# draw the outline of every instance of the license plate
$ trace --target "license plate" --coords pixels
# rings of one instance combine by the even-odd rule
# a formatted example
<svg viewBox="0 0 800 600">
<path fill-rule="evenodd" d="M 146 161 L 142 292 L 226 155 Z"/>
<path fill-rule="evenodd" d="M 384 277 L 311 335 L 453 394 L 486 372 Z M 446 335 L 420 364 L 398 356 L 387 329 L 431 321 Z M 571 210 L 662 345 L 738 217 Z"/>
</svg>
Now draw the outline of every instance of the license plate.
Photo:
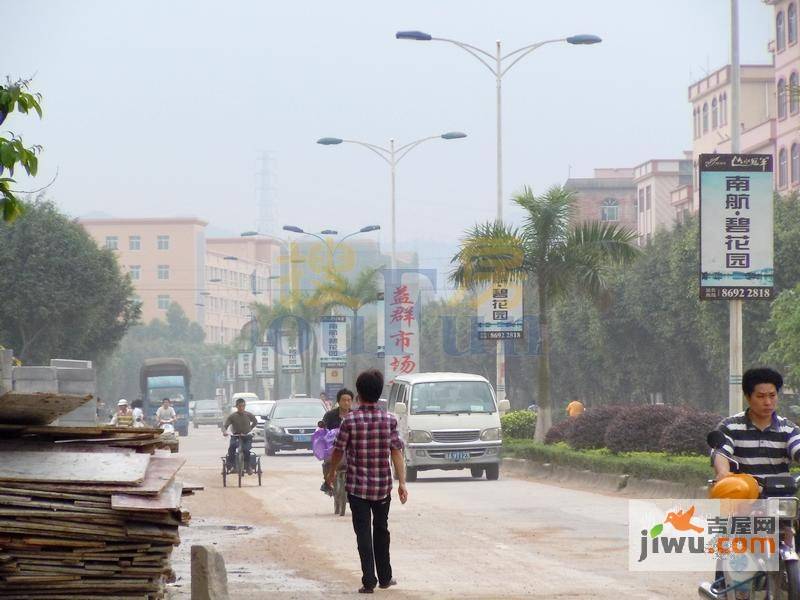
<svg viewBox="0 0 800 600">
<path fill-rule="evenodd" d="M 311 440 L 311 435 L 293 435 L 293 441 L 296 442 L 310 442 Z"/>
<path fill-rule="evenodd" d="M 461 462 L 469 460 L 470 456 L 468 451 L 453 451 L 445 453 L 445 458 L 454 462 Z"/>
</svg>

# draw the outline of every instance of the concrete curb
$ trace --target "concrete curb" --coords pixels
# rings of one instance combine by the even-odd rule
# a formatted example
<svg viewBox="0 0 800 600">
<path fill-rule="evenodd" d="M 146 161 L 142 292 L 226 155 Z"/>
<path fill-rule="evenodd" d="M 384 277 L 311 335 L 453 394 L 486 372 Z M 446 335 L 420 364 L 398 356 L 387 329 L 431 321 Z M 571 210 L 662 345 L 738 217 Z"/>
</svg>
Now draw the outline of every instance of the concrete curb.
<svg viewBox="0 0 800 600">
<path fill-rule="evenodd" d="M 525 477 L 533 479 L 550 481 L 567 487 L 574 486 L 588 487 L 600 491 L 638 498 L 707 498 L 707 486 L 697 486 L 653 479 L 641 479 L 625 474 L 602 473 L 562 466 L 549 463 L 540 463 L 526 459 L 514 458 L 502 458 L 502 471 L 513 477 Z"/>
</svg>

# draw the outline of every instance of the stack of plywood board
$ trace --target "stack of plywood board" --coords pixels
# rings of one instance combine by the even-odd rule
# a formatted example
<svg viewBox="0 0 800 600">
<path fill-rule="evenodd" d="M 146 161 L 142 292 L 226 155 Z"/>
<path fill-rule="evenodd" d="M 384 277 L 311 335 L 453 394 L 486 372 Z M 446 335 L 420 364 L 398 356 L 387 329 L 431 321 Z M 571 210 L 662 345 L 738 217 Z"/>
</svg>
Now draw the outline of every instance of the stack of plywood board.
<svg viewBox="0 0 800 600">
<path fill-rule="evenodd" d="M 68 428 L 0 422 L 0 598 L 35 599 L 155 599 L 164 597 L 164 586 L 172 576 L 169 560 L 173 547 L 179 543 L 178 526 L 188 523 L 189 514 L 181 508 L 183 485 L 175 476 L 185 460 L 164 449 L 159 449 L 161 430 L 110 428 Z"/>
</svg>

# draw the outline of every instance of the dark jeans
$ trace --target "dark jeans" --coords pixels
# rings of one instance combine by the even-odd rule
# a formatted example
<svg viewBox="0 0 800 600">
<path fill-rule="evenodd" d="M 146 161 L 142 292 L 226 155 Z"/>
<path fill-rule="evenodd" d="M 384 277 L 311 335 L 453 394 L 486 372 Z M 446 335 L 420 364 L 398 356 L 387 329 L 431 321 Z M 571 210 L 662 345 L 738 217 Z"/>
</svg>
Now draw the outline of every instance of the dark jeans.
<svg viewBox="0 0 800 600">
<path fill-rule="evenodd" d="M 352 516 L 353 525 L 356 536 L 362 571 L 362 585 L 367 588 L 374 588 L 378 583 L 387 584 L 392 578 L 389 549 L 390 545 L 390 534 L 388 528 L 388 517 L 390 506 L 390 495 L 381 500 L 368 500 L 351 495 L 348 495 Z M 375 575 L 377 568 L 377 580 Z"/>
<path fill-rule="evenodd" d="M 242 441 L 246 461 L 245 468 L 255 468 L 255 457 L 251 455 L 252 440 L 252 436 L 247 436 L 242 438 L 231 436 L 227 456 L 227 463 L 229 468 L 234 468 L 236 465 L 236 456 L 238 448 L 238 443 L 241 438 Z"/>
</svg>

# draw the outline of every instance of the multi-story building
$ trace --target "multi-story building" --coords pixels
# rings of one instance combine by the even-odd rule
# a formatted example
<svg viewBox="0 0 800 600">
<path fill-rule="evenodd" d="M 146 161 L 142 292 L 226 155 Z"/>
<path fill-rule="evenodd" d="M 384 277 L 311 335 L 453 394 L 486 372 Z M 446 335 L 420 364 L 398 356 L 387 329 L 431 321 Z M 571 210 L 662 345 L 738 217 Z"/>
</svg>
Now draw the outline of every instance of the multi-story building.
<svg viewBox="0 0 800 600">
<path fill-rule="evenodd" d="M 644 162 L 634 168 L 633 181 L 636 187 L 637 207 L 637 233 L 640 246 L 648 243 L 656 232 L 661 229 L 671 229 L 676 221 L 676 212 L 672 202 L 672 194 L 675 189 L 690 185 L 692 178 L 692 162 L 691 158 L 679 160 L 669 159 L 655 159 Z"/>
<path fill-rule="evenodd" d="M 121 269 L 129 274 L 137 295 L 142 304 L 142 322 L 163 318 L 171 303 L 178 303 L 189 318 L 203 326 L 208 343 L 230 343 L 252 317 L 250 306 L 253 301 L 269 303 L 276 299 L 280 275 L 273 275 L 273 266 L 281 261 L 281 242 L 269 237 L 205 238 L 206 222 L 195 218 L 95 219 L 78 220 L 99 245 L 115 250 Z"/>
<path fill-rule="evenodd" d="M 614 223 L 631 231 L 637 231 L 637 210 L 636 206 L 637 190 L 634 181 L 634 170 L 630 168 L 596 168 L 592 178 L 569 178 L 563 186 L 575 192 L 577 198 L 572 222 L 579 223 L 589 221 L 598 221 Z"/>
<path fill-rule="evenodd" d="M 191 320 L 203 323 L 202 305 L 205 271 L 205 229 L 207 222 L 193 218 L 181 218 L 79 219 L 81 224 L 100 246 L 114 250 L 123 271 L 128 273 L 142 305 L 142 320 L 146 323 L 154 319 L 163 318 L 170 304 L 174 302 L 179 304 Z"/>
</svg>

